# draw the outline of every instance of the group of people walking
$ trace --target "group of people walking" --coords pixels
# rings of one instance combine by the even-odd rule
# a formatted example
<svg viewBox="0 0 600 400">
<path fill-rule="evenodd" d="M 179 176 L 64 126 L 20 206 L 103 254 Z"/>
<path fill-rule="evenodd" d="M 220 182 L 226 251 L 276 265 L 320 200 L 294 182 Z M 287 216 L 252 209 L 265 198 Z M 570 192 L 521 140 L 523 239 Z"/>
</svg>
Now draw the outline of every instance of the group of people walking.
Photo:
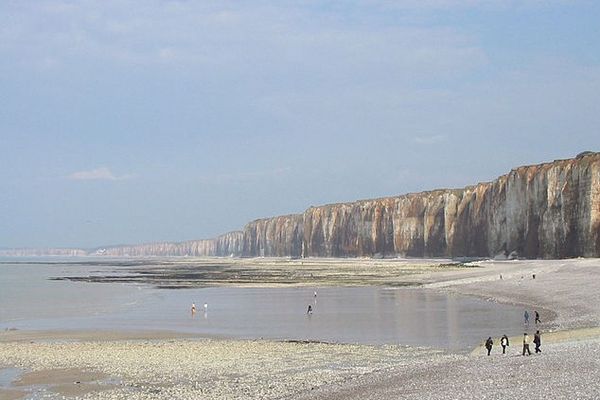
<svg viewBox="0 0 600 400">
<path fill-rule="evenodd" d="M 522 345 L 523 343 L 522 354 L 523 356 L 527 355 L 531 355 L 530 347 L 530 337 L 526 331 L 523 336 Z M 541 353 L 541 334 L 538 329 L 534 335 L 533 342 L 535 346 L 535 353 Z M 502 347 L 502 354 L 506 354 L 506 349 L 509 345 L 509 339 L 507 335 L 503 335 L 500 340 L 500 344 Z M 485 343 L 485 347 L 487 350 L 487 355 L 490 356 L 494 343 L 493 339 L 489 336 Z M 538 311 L 534 311 L 535 323 L 536 325 L 541 323 L 540 315 Z M 527 310 L 524 313 L 524 321 L 525 325 L 529 325 L 529 314 Z"/>
<path fill-rule="evenodd" d="M 531 355 L 530 347 L 530 338 L 528 334 L 524 332 L 523 338 L 522 345 L 523 343 L 522 355 Z M 534 335 L 533 343 L 535 344 L 535 353 L 541 353 L 541 334 L 538 329 Z M 506 348 L 510 346 L 508 335 L 503 335 L 500 340 L 500 344 L 502 348 L 502 354 L 506 354 Z M 490 356 L 494 343 L 493 339 L 489 336 L 485 343 L 485 347 L 487 350 L 487 355 Z"/>
</svg>

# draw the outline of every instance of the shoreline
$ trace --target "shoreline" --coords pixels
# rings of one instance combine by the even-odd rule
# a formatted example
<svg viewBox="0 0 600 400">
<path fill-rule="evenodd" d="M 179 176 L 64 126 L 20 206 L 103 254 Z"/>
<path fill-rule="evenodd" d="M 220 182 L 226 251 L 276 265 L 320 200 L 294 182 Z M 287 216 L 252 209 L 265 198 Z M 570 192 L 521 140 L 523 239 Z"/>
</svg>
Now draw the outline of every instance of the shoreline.
<svg viewBox="0 0 600 400">
<path fill-rule="evenodd" d="M 600 295 L 595 284 L 600 276 L 600 259 L 576 259 L 570 260 L 482 261 L 473 263 L 483 268 L 459 268 L 427 271 L 402 277 L 428 290 L 450 292 L 497 302 L 523 306 L 541 311 L 544 353 L 540 356 L 516 357 L 520 350 L 520 337 L 511 338 L 510 356 L 497 355 L 498 345 L 492 358 L 485 357 L 482 346 L 477 346 L 467 355 L 420 348 L 408 348 L 401 346 L 379 346 L 210 338 L 170 331 L 129 332 L 39 331 L 0 331 L 0 369 L 15 366 L 6 360 L 6 349 L 10 349 L 13 357 L 24 357 L 17 366 L 26 372 L 39 368 L 15 346 L 25 346 L 31 351 L 58 357 L 44 375 L 54 380 L 61 395 L 105 398 L 193 398 L 200 395 L 206 398 L 218 398 L 226 394 L 232 398 L 254 398 L 248 394 L 268 398 L 315 399 L 374 399 L 397 398 L 419 398 L 442 399 L 460 397 L 466 395 L 453 382 L 471 375 L 476 376 L 483 372 L 511 374 L 511 368 L 528 368 L 523 378 L 513 378 L 514 383 L 531 385 L 529 367 L 538 369 L 548 378 L 555 398 L 564 398 L 574 386 L 584 399 L 595 398 L 587 394 L 600 392 L 600 364 L 591 356 L 600 351 Z M 151 349 L 164 351 L 163 357 L 187 356 L 180 348 L 193 347 L 195 352 L 211 354 L 214 366 L 221 366 L 222 353 L 237 349 L 236 355 L 245 354 L 239 361 L 219 370 L 225 375 L 213 377 L 220 391 L 206 391 L 199 376 L 179 371 L 190 380 L 176 391 L 179 374 L 164 373 L 176 367 L 168 363 L 159 364 L 153 376 L 143 376 L 133 367 L 125 374 L 109 355 L 127 353 L 131 359 L 145 359 Z M 89 371 L 90 366 L 97 364 L 94 370 L 112 377 L 107 381 L 93 381 L 73 386 L 72 382 L 63 387 L 51 371 L 60 370 L 68 358 L 82 372 Z M 265 376 L 258 380 L 243 374 L 235 378 L 245 389 L 241 392 L 227 384 L 231 379 L 226 368 L 248 372 L 247 368 Z M 16 386 L 0 388 L 0 398 L 17 399 L 31 393 Z M 478 398 L 473 394 L 486 389 L 485 384 L 469 379 L 472 391 L 467 398 Z M 506 398 L 505 388 L 489 383 L 497 398 Z M 84 350 L 91 352 L 91 358 L 81 361 L 75 355 Z M 189 360 L 194 369 L 204 368 L 211 363 Z M 527 397 L 543 399 L 549 397 L 544 388 L 538 388 L 541 394 Z M 277 376 L 285 385 L 271 384 L 271 375 Z M 157 397 L 147 390 L 150 386 L 162 394 Z M 268 364 L 256 365 L 253 359 L 258 357 Z M 142 383 L 149 379 L 153 383 L 144 389 Z M 332 369 L 329 362 L 337 359 L 336 367 Z M 315 359 L 305 359 L 306 351 Z M 532 321 L 528 331 L 536 328 Z"/>
<path fill-rule="evenodd" d="M 19 342 L 44 342 L 48 343 L 57 342 L 76 342 L 91 341 L 95 342 L 116 341 L 153 341 L 181 339 L 216 339 L 219 337 L 198 337 L 198 335 L 183 332 L 171 331 L 142 330 L 130 331 L 100 330 L 28 330 L 11 329 L 0 332 L 0 343 Z"/>
</svg>

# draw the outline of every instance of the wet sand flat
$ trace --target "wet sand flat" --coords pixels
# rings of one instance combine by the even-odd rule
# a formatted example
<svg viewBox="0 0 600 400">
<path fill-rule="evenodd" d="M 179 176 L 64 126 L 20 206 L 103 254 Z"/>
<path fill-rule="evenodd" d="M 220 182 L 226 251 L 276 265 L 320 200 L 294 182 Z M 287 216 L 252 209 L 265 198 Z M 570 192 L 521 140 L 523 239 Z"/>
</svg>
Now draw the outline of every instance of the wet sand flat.
<svg viewBox="0 0 600 400">
<path fill-rule="evenodd" d="M 96 381 L 107 377 L 107 375 L 98 372 L 86 371 L 76 368 L 64 368 L 62 369 L 56 369 L 40 370 L 26 373 L 21 376 L 17 380 L 12 383 L 16 386 L 26 386 L 52 384 L 66 384 Z"/>
<path fill-rule="evenodd" d="M 24 398 L 27 394 L 27 392 L 18 390 L 0 388 L 0 400 L 16 400 Z"/>
<path fill-rule="evenodd" d="M 87 370 L 80 368 L 60 368 L 58 369 L 43 369 L 25 373 L 11 384 L 16 387 L 38 387 L 41 385 L 47 387 L 49 392 L 57 393 L 62 396 L 72 397 L 76 397 L 91 393 L 98 393 L 102 391 L 115 389 L 116 385 L 97 382 L 109 378 L 109 376 L 101 372 Z"/>
<path fill-rule="evenodd" d="M 69 383 L 52 385 L 49 389 L 50 392 L 55 393 L 63 397 L 81 397 L 89 394 L 95 396 L 100 393 L 104 391 L 110 391 L 115 389 L 117 385 L 82 382 L 83 383 Z"/>
</svg>

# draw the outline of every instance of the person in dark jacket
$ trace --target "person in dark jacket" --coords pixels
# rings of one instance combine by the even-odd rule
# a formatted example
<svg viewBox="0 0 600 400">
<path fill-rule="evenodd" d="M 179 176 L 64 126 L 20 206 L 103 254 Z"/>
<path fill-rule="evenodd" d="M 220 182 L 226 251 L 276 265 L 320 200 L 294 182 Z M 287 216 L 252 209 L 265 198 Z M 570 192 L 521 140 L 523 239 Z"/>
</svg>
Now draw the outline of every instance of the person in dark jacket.
<svg viewBox="0 0 600 400">
<path fill-rule="evenodd" d="M 488 337 L 488 338 L 485 343 L 485 346 L 487 350 L 487 354 L 489 357 L 493 346 L 493 341 L 491 337 Z"/>
<path fill-rule="evenodd" d="M 537 312 L 539 311 L 534 311 L 535 317 L 535 324 L 541 323 L 540 316 L 541 315 Z"/>
<path fill-rule="evenodd" d="M 541 353 L 541 348 L 540 350 L 541 342 L 541 335 L 539 330 L 535 332 L 534 339 L 533 341 L 535 345 L 535 353 Z"/>
<path fill-rule="evenodd" d="M 508 335 L 503 335 L 500 342 L 503 350 L 503 354 L 506 354 L 506 347 L 510 346 L 509 345 L 509 340 L 507 336 Z"/>
</svg>

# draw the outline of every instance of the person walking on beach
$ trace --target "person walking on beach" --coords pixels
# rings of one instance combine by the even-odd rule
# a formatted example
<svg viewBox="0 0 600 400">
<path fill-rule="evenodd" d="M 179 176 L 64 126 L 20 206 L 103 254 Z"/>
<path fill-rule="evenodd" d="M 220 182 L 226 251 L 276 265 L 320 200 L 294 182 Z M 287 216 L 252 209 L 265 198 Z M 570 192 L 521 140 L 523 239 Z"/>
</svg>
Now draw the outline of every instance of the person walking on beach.
<svg viewBox="0 0 600 400">
<path fill-rule="evenodd" d="M 192 317 L 196 312 L 196 308 L 195 303 L 192 303 L 191 310 Z"/>
<path fill-rule="evenodd" d="M 541 353 L 541 348 L 540 350 L 541 342 L 541 335 L 539 330 L 535 332 L 534 339 L 533 341 L 535 345 L 535 353 Z"/>
<path fill-rule="evenodd" d="M 541 323 L 540 316 L 541 315 L 537 312 L 539 311 L 534 311 L 535 317 L 535 324 Z"/>
<path fill-rule="evenodd" d="M 488 338 L 485 343 L 485 346 L 487 350 L 487 354 L 489 357 L 493 346 L 493 341 L 491 337 L 488 337 Z"/>
<path fill-rule="evenodd" d="M 523 342 L 523 351 L 522 355 L 524 356 L 527 351 L 528 355 L 532 355 L 531 354 L 529 347 L 529 344 L 530 340 L 528 334 L 526 333 L 524 333 Z"/>
<path fill-rule="evenodd" d="M 308 305 L 307 315 L 308 313 L 308 315 L 312 314 L 313 308 L 312 310 L 312 305 Z"/>
<path fill-rule="evenodd" d="M 524 315 L 524 323 L 527 324 L 529 323 L 529 314 L 527 310 L 525 310 Z"/>
<path fill-rule="evenodd" d="M 504 334 L 502 337 L 500 342 L 503 350 L 503 354 L 506 354 L 506 347 L 510 346 L 509 345 L 509 341 L 508 337 Z"/>
</svg>

